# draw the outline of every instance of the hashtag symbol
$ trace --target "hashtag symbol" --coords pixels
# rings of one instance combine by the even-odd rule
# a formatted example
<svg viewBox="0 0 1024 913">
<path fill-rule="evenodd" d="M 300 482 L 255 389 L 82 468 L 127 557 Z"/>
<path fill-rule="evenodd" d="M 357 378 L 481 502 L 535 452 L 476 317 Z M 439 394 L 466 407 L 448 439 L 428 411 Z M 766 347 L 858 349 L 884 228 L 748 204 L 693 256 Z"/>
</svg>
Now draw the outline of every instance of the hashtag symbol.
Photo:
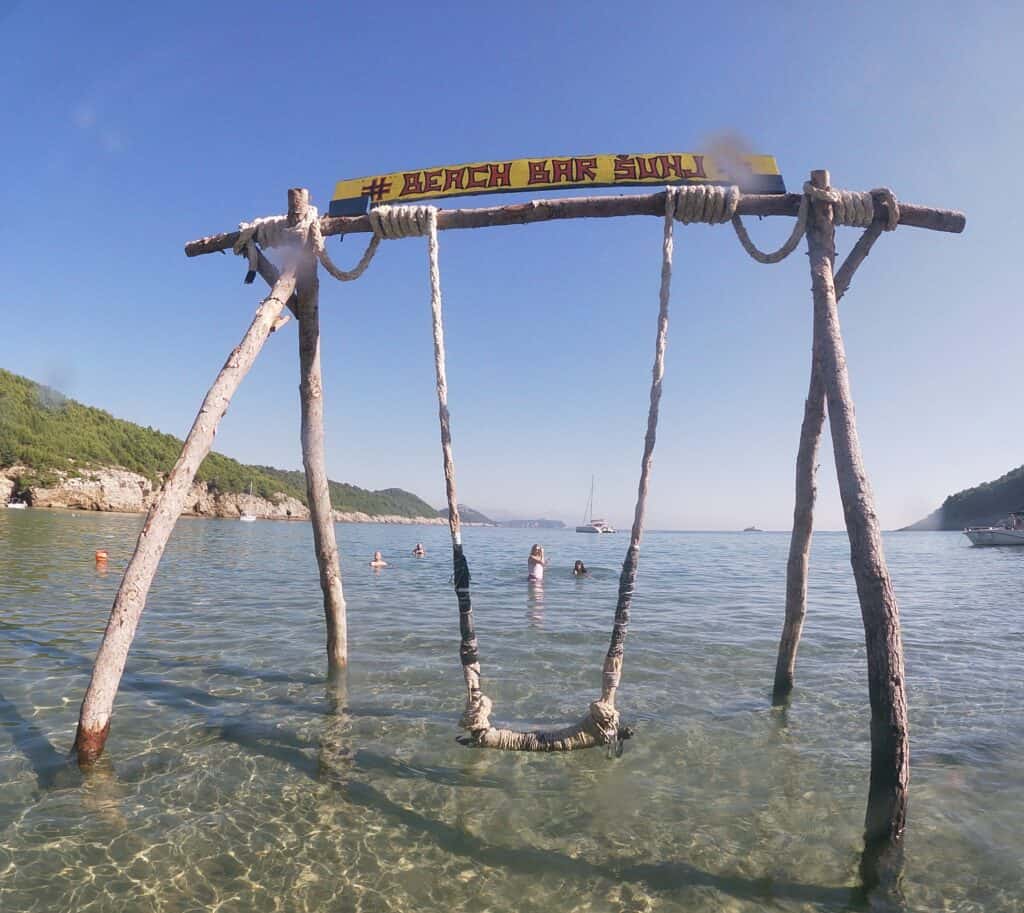
<svg viewBox="0 0 1024 913">
<path fill-rule="evenodd" d="M 392 182 L 384 178 L 374 178 L 369 184 L 365 185 L 361 188 L 361 195 L 369 195 L 372 201 L 378 201 L 382 200 L 385 194 L 390 192 L 392 188 Z"/>
</svg>

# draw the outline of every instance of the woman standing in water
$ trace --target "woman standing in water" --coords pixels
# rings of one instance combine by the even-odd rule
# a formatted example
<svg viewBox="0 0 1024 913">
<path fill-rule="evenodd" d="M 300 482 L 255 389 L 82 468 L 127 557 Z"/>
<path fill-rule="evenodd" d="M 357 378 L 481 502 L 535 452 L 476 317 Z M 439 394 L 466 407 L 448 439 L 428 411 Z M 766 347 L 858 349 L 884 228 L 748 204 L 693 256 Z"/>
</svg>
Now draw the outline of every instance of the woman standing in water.
<svg viewBox="0 0 1024 913">
<path fill-rule="evenodd" d="M 542 583 L 546 561 L 543 548 L 538 544 L 534 544 L 531 549 L 528 559 L 528 581 L 535 583 Z"/>
</svg>

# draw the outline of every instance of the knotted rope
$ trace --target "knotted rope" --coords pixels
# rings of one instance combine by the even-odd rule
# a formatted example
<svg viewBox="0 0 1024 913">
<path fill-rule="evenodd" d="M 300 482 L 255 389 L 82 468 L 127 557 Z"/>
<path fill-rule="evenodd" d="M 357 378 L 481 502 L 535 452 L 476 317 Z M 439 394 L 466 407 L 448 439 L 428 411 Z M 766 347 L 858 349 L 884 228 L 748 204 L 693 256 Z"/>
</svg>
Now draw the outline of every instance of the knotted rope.
<svg viewBox="0 0 1024 913">
<path fill-rule="evenodd" d="M 269 248 L 310 243 L 320 263 L 330 275 L 341 281 L 351 281 L 361 277 L 372 260 L 382 239 L 394 239 L 427 235 L 429 219 L 435 220 L 434 236 L 436 245 L 436 208 L 427 206 L 381 206 L 371 209 L 368 216 L 374 233 L 363 255 L 352 270 L 342 270 L 333 261 L 327 252 L 316 206 L 309 205 L 301 220 L 294 226 L 290 226 L 285 216 L 259 218 L 239 224 L 239 237 L 233 246 L 234 253 L 247 256 L 249 264 L 248 284 L 254 278 L 258 265 L 258 247 Z"/>
<path fill-rule="evenodd" d="M 376 230 L 361 258 L 353 269 L 348 271 L 340 269 L 328 255 L 321 230 L 318 209 L 310 204 L 302 218 L 295 226 L 290 226 L 286 216 L 258 218 L 250 222 L 241 222 L 239 226 L 239 237 L 233 246 L 234 254 L 248 256 L 249 271 L 244 282 L 251 283 L 257 271 L 259 248 L 269 248 L 287 246 L 300 246 L 305 243 L 310 243 L 319 261 L 328 273 L 340 281 L 351 281 L 359 278 L 370 264 L 380 244 L 381 234 Z"/>
<path fill-rule="evenodd" d="M 740 191 L 737 185 L 724 186 L 705 184 L 666 187 L 668 197 L 666 204 L 672 206 L 675 219 L 685 224 L 700 222 L 715 224 L 727 222 L 734 217 L 740 197 Z"/>
<path fill-rule="evenodd" d="M 762 252 L 754 245 L 734 207 L 731 220 L 741 245 L 754 260 L 767 264 L 780 262 L 795 250 L 805 233 L 810 199 L 832 203 L 834 224 L 867 228 L 874 220 L 876 212 L 875 198 L 879 197 L 886 204 L 887 218 L 884 230 L 891 231 L 898 227 L 900 213 L 898 203 L 893 192 L 887 188 L 877 188 L 868 192 L 816 188 L 809 182 L 805 182 L 796 222 L 790 235 L 780 248 L 772 252 Z"/>
<path fill-rule="evenodd" d="M 892 231 L 898 226 L 900 215 L 898 202 L 892 190 L 888 188 L 877 188 L 867 192 L 852 191 L 837 189 L 824 189 L 815 187 L 809 182 L 804 182 L 804 200 L 811 198 L 819 201 L 831 203 L 833 207 L 833 224 L 867 228 L 874 220 L 876 215 L 875 198 L 879 197 L 885 203 L 887 214 L 886 224 L 882 227 L 887 231 Z"/>
</svg>

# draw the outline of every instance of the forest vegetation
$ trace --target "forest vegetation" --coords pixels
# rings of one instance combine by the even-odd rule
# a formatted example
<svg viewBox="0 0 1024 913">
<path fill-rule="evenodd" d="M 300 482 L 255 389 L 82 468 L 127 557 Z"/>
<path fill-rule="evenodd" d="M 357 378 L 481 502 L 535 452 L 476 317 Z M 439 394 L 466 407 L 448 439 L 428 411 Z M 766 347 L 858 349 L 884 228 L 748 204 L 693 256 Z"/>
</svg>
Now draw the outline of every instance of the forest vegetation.
<svg viewBox="0 0 1024 913">
<path fill-rule="evenodd" d="M 44 385 L 0 369 L 0 469 L 16 466 L 25 468 L 15 479 L 16 492 L 34 486 L 46 487 L 54 485 L 62 474 L 73 476 L 85 469 L 117 467 L 145 476 L 157 485 L 173 466 L 183 445 L 181 438 L 116 418 L 101 409 L 83 405 Z M 306 503 L 305 478 L 303 472 L 242 463 L 211 451 L 200 467 L 196 478 L 218 492 L 248 492 L 251 483 L 253 494 L 269 499 L 278 491 Z M 396 487 L 373 491 L 346 483 L 330 481 L 331 504 L 337 511 L 362 512 L 372 516 L 435 517 L 439 512 L 416 495 Z"/>
</svg>

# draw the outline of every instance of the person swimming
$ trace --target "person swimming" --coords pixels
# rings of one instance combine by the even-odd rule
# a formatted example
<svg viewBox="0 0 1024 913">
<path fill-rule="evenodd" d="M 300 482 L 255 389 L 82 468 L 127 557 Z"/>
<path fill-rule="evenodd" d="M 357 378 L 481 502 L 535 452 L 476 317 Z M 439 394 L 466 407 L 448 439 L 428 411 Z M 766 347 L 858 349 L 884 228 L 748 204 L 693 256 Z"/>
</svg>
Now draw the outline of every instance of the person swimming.
<svg viewBox="0 0 1024 913">
<path fill-rule="evenodd" d="M 380 568 L 389 566 L 387 562 L 383 559 L 381 551 L 377 550 L 374 554 L 373 560 L 368 565 L 375 568 Z"/>
<path fill-rule="evenodd" d="M 544 568 L 547 564 L 545 557 L 543 548 L 538 544 L 534 544 L 531 549 L 528 559 L 528 579 L 532 582 L 539 583 L 543 581 L 544 572 Z"/>
<path fill-rule="evenodd" d="M 417 543 L 412 551 L 412 555 L 416 557 L 421 557 L 425 556 L 425 549 L 421 543 Z"/>
<path fill-rule="evenodd" d="M 589 571 L 581 560 L 576 560 L 572 572 L 575 577 L 589 576 Z"/>
</svg>

